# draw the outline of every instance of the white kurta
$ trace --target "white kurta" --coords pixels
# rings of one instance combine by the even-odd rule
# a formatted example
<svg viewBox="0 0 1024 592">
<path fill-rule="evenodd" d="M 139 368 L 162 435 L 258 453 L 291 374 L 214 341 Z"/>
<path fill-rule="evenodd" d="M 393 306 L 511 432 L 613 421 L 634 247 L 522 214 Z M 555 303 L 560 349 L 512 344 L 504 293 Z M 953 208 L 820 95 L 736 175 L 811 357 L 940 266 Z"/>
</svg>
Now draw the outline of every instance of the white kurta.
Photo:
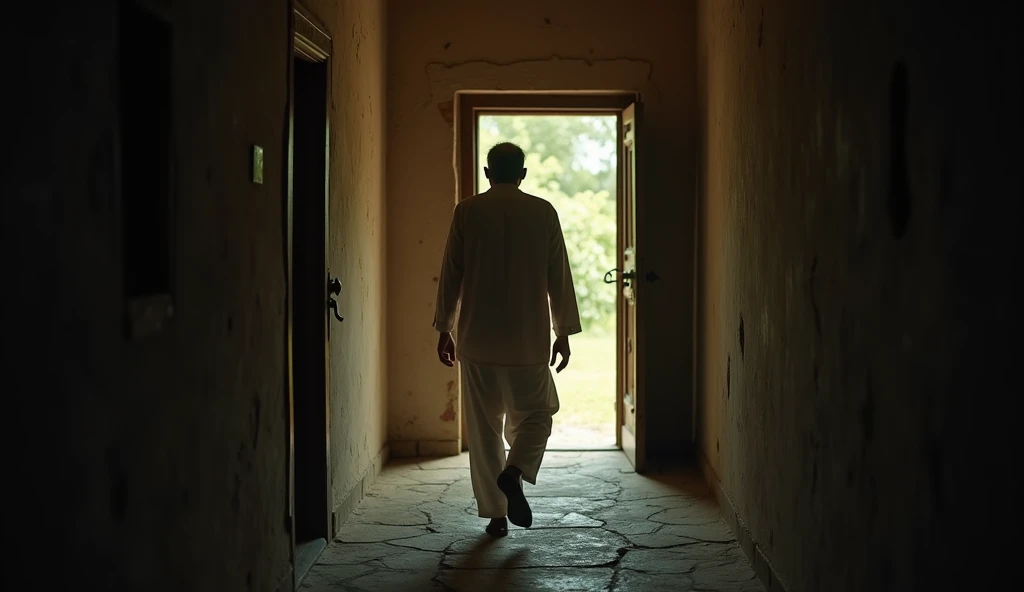
<svg viewBox="0 0 1024 592">
<path fill-rule="evenodd" d="M 557 212 L 548 201 L 522 192 L 513 185 L 497 185 L 484 193 L 467 199 L 457 204 L 449 233 L 439 281 L 434 323 L 437 331 L 452 331 L 458 315 L 457 358 L 479 364 L 507 366 L 538 365 L 548 362 L 552 326 L 557 337 L 582 332 L 570 268 Z"/>
<path fill-rule="evenodd" d="M 511 185 L 498 185 L 457 205 L 447 240 L 439 283 L 434 325 L 438 331 L 452 331 L 458 316 L 457 358 L 461 366 L 463 394 L 467 416 L 472 483 L 480 517 L 496 518 L 506 516 L 507 502 L 495 481 L 506 465 L 517 466 L 526 482 L 535 483 L 550 434 L 553 416 L 560 406 L 548 363 L 551 328 L 559 337 L 581 332 L 581 325 L 561 227 L 556 211 L 548 201 L 524 193 Z M 501 433 L 511 444 L 507 460 Z"/>
</svg>

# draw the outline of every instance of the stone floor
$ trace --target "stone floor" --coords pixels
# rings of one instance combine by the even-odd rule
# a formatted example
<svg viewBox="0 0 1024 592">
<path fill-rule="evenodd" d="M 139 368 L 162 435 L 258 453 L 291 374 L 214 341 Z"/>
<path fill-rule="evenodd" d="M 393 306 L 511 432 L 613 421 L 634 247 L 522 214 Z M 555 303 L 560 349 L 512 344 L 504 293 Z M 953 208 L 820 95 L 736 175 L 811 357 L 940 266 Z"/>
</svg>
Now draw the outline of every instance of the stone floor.
<svg viewBox="0 0 1024 592">
<path fill-rule="evenodd" d="M 468 456 L 392 462 L 384 469 L 360 507 L 356 509 L 306 577 L 301 588 L 305 591 L 357 590 L 361 591 L 480 590 L 489 592 L 557 590 L 605 591 L 763 591 L 699 474 L 641 476 L 634 472 L 622 452 L 548 452 L 536 486 L 524 485 L 535 515 L 532 529 L 511 527 L 508 537 L 494 540 L 483 532 L 486 521 L 477 517 L 469 476 Z"/>
</svg>

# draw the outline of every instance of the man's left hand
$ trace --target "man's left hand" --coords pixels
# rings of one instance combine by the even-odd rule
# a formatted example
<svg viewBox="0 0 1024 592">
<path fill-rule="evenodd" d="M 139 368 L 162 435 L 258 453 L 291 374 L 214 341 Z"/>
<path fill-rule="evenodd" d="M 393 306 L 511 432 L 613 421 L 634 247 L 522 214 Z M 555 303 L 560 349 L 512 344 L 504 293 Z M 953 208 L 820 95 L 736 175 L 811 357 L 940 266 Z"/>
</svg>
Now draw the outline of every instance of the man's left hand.
<svg viewBox="0 0 1024 592">
<path fill-rule="evenodd" d="M 451 332 L 439 332 L 439 338 L 437 346 L 437 352 L 441 363 L 449 367 L 453 367 L 455 360 L 455 344 Z"/>
</svg>

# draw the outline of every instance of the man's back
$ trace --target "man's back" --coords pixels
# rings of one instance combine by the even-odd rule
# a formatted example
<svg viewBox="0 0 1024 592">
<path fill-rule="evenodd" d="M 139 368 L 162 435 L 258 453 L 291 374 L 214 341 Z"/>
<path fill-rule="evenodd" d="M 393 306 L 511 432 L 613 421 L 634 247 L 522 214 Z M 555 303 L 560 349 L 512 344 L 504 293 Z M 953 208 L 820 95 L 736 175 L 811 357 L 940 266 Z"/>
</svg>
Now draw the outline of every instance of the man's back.
<svg viewBox="0 0 1024 592">
<path fill-rule="evenodd" d="M 484 171 L 492 189 L 459 203 L 455 209 L 442 262 L 434 320 L 438 334 L 437 355 L 443 365 L 452 367 L 458 357 L 467 419 L 473 489 L 479 516 L 491 519 L 485 531 L 494 536 L 508 535 L 508 522 L 524 527 L 532 526 L 532 513 L 522 489 L 522 482 L 535 483 L 559 401 L 547 357 L 548 346 L 552 350 L 551 365 L 562 355 L 556 373 L 566 368 L 570 355 L 568 336 L 581 331 L 571 274 L 557 213 L 548 202 L 517 190 L 526 175 L 525 154 L 518 146 L 505 142 L 490 149 Z M 457 354 L 451 333 L 458 313 Z M 557 340 L 550 345 L 551 316 Z M 511 446 L 506 458 L 502 434 Z"/>
<path fill-rule="evenodd" d="M 566 334 L 579 332 L 579 322 L 572 282 L 557 214 L 549 202 L 522 192 L 512 185 L 496 185 L 491 190 L 463 201 L 457 206 L 449 238 L 445 268 L 439 280 L 451 285 L 440 285 L 437 321 L 445 323 L 444 314 L 461 285 L 461 309 L 458 322 L 459 356 L 471 362 L 500 365 L 546 364 L 550 341 L 549 294 L 558 332 Z"/>
</svg>

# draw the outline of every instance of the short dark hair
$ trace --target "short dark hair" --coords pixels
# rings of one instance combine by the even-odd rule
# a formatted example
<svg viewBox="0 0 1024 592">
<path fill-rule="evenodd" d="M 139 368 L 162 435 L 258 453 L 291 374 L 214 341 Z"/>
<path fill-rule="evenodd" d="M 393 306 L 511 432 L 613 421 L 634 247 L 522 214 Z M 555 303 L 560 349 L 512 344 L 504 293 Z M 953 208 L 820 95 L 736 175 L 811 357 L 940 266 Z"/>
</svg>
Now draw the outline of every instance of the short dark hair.
<svg viewBox="0 0 1024 592">
<path fill-rule="evenodd" d="M 522 173 L 525 163 L 525 155 L 522 149 L 513 143 L 504 142 L 498 144 L 491 148 L 487 155 L 487 166 L 490 180 L 496 183 L 514 183 L 522 178 Z"/>
</svg>

